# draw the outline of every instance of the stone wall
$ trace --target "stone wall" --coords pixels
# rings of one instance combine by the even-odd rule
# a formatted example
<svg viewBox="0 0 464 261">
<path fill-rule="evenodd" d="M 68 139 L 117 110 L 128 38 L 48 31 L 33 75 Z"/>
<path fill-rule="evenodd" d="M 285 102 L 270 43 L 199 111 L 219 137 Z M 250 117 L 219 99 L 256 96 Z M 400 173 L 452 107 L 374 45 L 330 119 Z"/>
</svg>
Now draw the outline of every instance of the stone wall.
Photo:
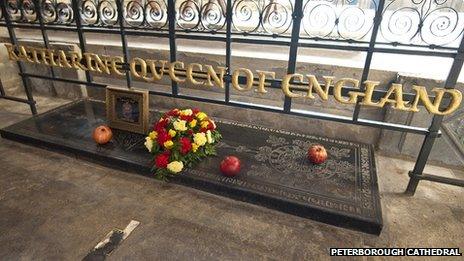
<svg viewBox="0 0 464 261">
<path fill-rule="evenodd" d="M 201 104 L 191 101 L 155 96 L 151 96 L 150 108 L 163 110 L 175 107 L 184 107 L 193 106 L 200 107 L 217 117 L 263 125 L 268 127 L 319 135 L 373 144 L 384 154 L 416 157 L 423 136 L 351 125 L 259 111 L 208 104 Z M 431 159 L 436 162 L 460 168 L 464 165 L 463 140 L 464 134 L 463 123 L 464 111 L 461 104 L 460 112 L 445 118 L 443 137 L 437 140 Z M 74 99 L 87 97 L 104 100 L 104 89 L 83 86 L 34 78 L 29 78 L 28 81 L 33 88 L 35 94 Z M 288 49 L 275 49 L 273 54 L 256 59 L 255 55 L 237 51 L 232 60 L 232 69 L 242 67 L 276 72 L 277 77 L 282 77 L 286 72 L 287 61 L 278 57 L 278 52 L 288 53 Z M 361 108 L 361 118 L 399 123 L 404 123 L 426 127 L 432 118 L 425 112 L 413 114 L 395 111 L 388 109 Z M 352 66 L 346 65 L 338 66 L 325 62 L 302 60 L 297 63 L 297 72 L 315 74 L 316 76 L 331 75 L 337 78 L 346 77 L 361 78 L 362 66 Z M 429 88 L 442 86 L 442 82 L 418 77 L 407 76 L 395 71 L 381 70 L 371 70 L 369 78 L 380 81 L 384 88 L 394 81 L 399 81 L 407 86 L 414 84 L 421 84 Z M 219 52 L 202 51 L 192 46 L 189 50 L 187 42 L 179 48 L 178 59 L 187 63 L 194 62 L 216 66 L 224 66 L 225 56 Z M 354 107 L 342 105 L 332 100 L 322 103 L 320 99 L 310 100 L 294 99 L 292 108 L 348 116 L 352 115 Z M 251 92 L 242 93 L 231 89 L 231 99 L 236 101 L 282 107 L 284 97 L 280 89 L 270 89 L 265 96 Z M 3 45 L 0 49 L 2 74 L 0 74 L 3 83 L 9 93 L 19 95 L 22 88 L 15 64 L 8 61 Z M 129 48 L 130 57 L 138 57 L 169 60 L 169 50 L 164 44 L 156 47 L 139 43 Z M 224 94 L 222 89 L 200 87 L 180 83 L 179 87 L 182 94 L 223 100 Z M 120 47 L 95 41 L 89 41 L 88 50 L 98 54 L 121 55 L 122 51 Z M 133 82 L 136 88 L 156 90 L 170 92 L 169 78 L 157 83 Z M 111 85 L 126 86 L 125 78 L 93 74 L 94 81 Z M 56 68 L 56 74 L 64 78 L 85 80 L 84 72 Z M 51 46 L 58 49 L 78 50 L 75 41 L 54 41 Z M 26 71 L 36 74 L 50 75 L 50 68 L 38 65 L 26 65 Z M 39 41 L 24 40 L 21 42 L 36 46 Z M 464 92 L 464 85 L 459 83 L 458 88 Z M 364 60 L 353 55 L 353 59 Z M 327 55 L 332 55 L 329 50 Z"/>
</svg>

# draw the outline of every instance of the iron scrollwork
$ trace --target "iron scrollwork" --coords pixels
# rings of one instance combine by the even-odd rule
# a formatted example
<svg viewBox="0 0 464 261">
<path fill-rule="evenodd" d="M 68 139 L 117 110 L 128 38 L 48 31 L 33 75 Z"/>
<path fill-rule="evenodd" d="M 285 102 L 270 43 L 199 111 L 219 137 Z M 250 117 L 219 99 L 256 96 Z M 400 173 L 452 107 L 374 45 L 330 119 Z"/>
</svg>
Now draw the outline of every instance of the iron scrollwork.
<svg viewBox="0 0 464 261">
<path fill-rule="evenodd" d="M 40 7 L 41 13 L 44 23 L 68 24 L 72 23 L 74 19 L 74 12 L 72 8 L 71 3 L 68 1 L 43 0 Z"/>
<path fill-rule="evenodd" d="M 176 1 L 176 20 L 177 26 L 181 28 L 186 30 L 205 31 L 211 31 L 213 32 L 218 31 L 224 28 L 226 19 L 225 20 L 226 9 L 225 4 L 225 0 L 208 0 L 205 2 L 201 1 L 189 0 L 184 0 L 180 1 Z"/>
<path fill-rule="evenodd" d="M 248 33 L 261 33 L 275 35 L 284 35 L 290 33 L 293 20 L 293 1 L 287 0 L 268 0 L 264 1 L 248 0 L 235 0 L 232 9 L 233 16 L 232 18 L 234 29 L 239 32 Z"/>
<path fill-rule="evenodd" d="M 427 46 L 456 46 L 464 28 L 464 21 L 461 10 L 464 6 L 461 1 L 441 0 L 385 0 L 380 27 L 376 42 L 381 43 Z M 304 0 L 303 5 L 300 36 L 304 39 L 329 39 L 343 41 L 352 41 L 369 42 L 375 15 L 380 0 Z M 79 15 L 84 25 L 109 27 L 118 26 L 118 14 L 117 1 L 121 1 L 124 23 L 128 28 L 135 28 L 163 30 L 167 28 L 167 0 L 77 0 L 79 8 Z M 232 34 L 281 36 L 290 37 L 294 18 L 294 0 L 232 0 Z M 175 0 L 176 21 L 176 30 L 213 33 L 225 32 L 227 0 Z M 5 0 L 7 14 L 13 22 L 38 23 L 37 9 L 39 10 L 45 24 L 73 24 L 76 14 L 71 5 L 72 0 Z M 5 17 L 0 10 L 0 20 Z M 35 6 L 38 2 L 39 8 Z"/>
<path fill-rule="evenodd" d="M 165 0 L 121 0 L 123 9 L 123 17 L 125 25 L 130 28 L 138 28 L 161 29 L 167 26 L 167 6 Z M 118 23 L 118 9 L 115 0 L 102 0 L 98 1 L 94 0 L 83 0 L 80 6 L 82 19 L 85 25 L 100 26 L 116 26 Z"/>
<path fill-rule="evenodd" d="M 73 22 L 74 17 L 74 13 L 69 1 L 61 0 L 43 0 L 39 1 L 29 0 L 6 0 L 6 7 L 7 13 L 11 20 L 11 21 L 16 22 L 37 23 L 38 21 L 37 10 L 36 3 L 39 3 L 40 15 L 42 16 L 44 23 L 69 24 Z M 0 17 L 3 18 L 3 13 Z"/>
<path fill-rule="evenodd" d="M 302 20 L 302 26 L 306 35 L 312 38 L 338 39 L 351 40 L 366 40 L 373 27 L 373 20 L 377 7 L 377 1 L 373 0 L 362 1 L 354 0 L 308 0 L 304 5 L 303 10 L 304 16 Z"/>
<path fill-rule="evenodd" d="M 416 44 L 421 45 L 425 44 L 430 45 L 449 45 L 456 41 L 463 32 L 464 24 L 458 10 L 461 6 L 461 1 L 435 0 L 411 0 L 407 1 L 389 0 L 386 4 L 383 13 L 383 19 L 381 25 L 381 34 L 384 41 L 393 43 Z"/>
</svg>

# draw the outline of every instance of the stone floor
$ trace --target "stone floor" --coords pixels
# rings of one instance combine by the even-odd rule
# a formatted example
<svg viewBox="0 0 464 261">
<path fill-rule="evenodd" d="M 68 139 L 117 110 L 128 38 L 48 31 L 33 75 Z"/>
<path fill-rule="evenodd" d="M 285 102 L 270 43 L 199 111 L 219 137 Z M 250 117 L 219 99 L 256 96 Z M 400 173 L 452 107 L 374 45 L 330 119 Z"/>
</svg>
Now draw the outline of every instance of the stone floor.
<svg viewBox="0 0 464 261">
<path fill-rule="evenodd" d="M 415 197 L 408 197 L 403 194 L 408 178 L 406 172 L 412 168 L 412 162 L 377 155 L 377 163 L 385 229 L 379 237 L 331 226 L 245 203 L 239 202 L 177 185 L 162 183 L 152 179 L 100 166 L 57 153 L 0 139 L 0 260 L 80 260 L 113 228 L 123 228 L 133 219 L 142 223 L 110 256 L 109 260 L 251 260 L 262 259 L 285 260 L 329 260 L 328 251 L 330 247 L 396 246 L 401 247 L 459 247 L 464 251 L 464 192 L 462 188 L 426 182 L 421 183 Z M 0 128 L 31 116 L 27 106 L 0 99 Z M 429 165 L 428 172 L 448 176 L 464 178 L 464 172 Z M 67 101 L 38 98 L 39 111 L 45 111 Z"/>
</svg>

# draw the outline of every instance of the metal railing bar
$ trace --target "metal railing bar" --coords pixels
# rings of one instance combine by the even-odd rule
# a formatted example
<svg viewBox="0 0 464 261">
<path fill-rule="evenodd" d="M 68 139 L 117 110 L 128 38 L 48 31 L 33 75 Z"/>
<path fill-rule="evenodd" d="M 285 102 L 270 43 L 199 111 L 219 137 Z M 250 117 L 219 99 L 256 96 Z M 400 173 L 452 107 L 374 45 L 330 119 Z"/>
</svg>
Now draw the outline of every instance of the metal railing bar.
<svg viewBox="0 0 464 261">
<path fill-rule="evenodd" d="M 231 69 L 231 64 L 232 48 L 231 44 L 232 44 L 231 40 L 232 24 L 232 0 L 227 0 L 226 7 L 226 61 L 226 75 L 227 79 L 225 83 L 225 101 L 227 104 L 230 100 L 230 80 L 229 80 Z"/>
<path fill-rule="evenodd" d="M 47 49 L 50 49 L 50 45 L 48 35 L 47 35 L 43 20 L 42 13 L 40 10 L 40 1 L 38 0 L 34 0 L 34 4 L 36 12 L 36 15 L 39 22 L 40 31 L 41 31 L 44 44 Z M 55 69 L 51 66 L 49 66 L 50 73 L 53 78 L 57 77 L 56 76 Z M 52 85 L 52 95 L 55 96 L 57 95 L 56 91 L 53 84 Z"/>
<path fill-rule="evenodd" d="M 7 95 L 0 95 L 0 99 L 4 99 L 13 101 L 20 102 L 28 104 L 36 104 L 36 102 L 34 101 L 30 101 L 26 99 Z"/>
<path fill-rule="evenodd" d="M 382 128 L 384 129 L 398 131 L 405 131 L 409 133 L 421 134 L 424 135 L 428 133 L 427 128 L 423 128 L 399 124 L 378 121 L 365 119 L 359 119 L 357 123 L 353 122 L 351 117 L 317 112 L 293 109 L 289 112 L 284 112 L 282 108 L 274 107 L 263 105 L 255 105 L 248 103 L 233 101 L 226 102 L 225 100 L 217 100 L 180 94 L 174 95 L 171 93 L 149 90 L 149 93 L 153 95 L 158 95 L 167 97 L 178 98 L 202 102 L 206 102 L 216 104 L 225 105 L 229 104 L 235 106 L 245 108 L 262 110 L 271 112 L 291 114 L 292 115 L 308 117 L 318 119 L 333 121 L 344 123 L 348 123 L 365 126 Z M 47 76 L 23 73 L 22 76 L 65 82 L 77 84 L 81 84 L 93 86 L 101 88 L 105 88 L 108 84 L 102 84 L 93 82 L 89 83 L 82 81 L 69 79 L 55 78 Z"/>
<path fill-rule="evenodd" d="M 175 0 L 167 0 L 168 5 L 167 6 L 167 13 L 169 33 L 168 38 L 169 36 L 170 56 L 170 61 L 173 62 L 177 60 L 177 56 L 176 35 L 176 29 L 175 31 L 176 23 L 176 19 Z M 178 84 L 173 79 L 171 82 L 172 93 L 173 95 L 177 95 L 179 93 L 178 88 Z"/>
<path fill-rule="evenodd" d="M 124 14 L 123 10 L 122 1 L 120 0 L 116 0 L 116 4 L 118 12 L 119 28 L 119 32 L 121 39 L 122 49 L 123 53 L 123 57 L 124 63 L 128 63 L 129 56 L 127 38 L 126 40 L 124 21 Z M 126 78 L 127 88 L 131 89 L 132 78 L 130 73 L 127 69 L 125 73 Z"/>
<path fill-rule="evenodd" d="M 410 179 L 406 189 L 405 193 L 409 195 L 414 195 L 420 180 L 417 176 L 421 176 L 422 175 L 433 147 L 436 137 L 436 133 L 440 132 L 440 129 L 444 116 L 440 115 L 433 115 L 432 121 L 428 130 L 430 132 L 425 137 L 420 150 L 414 167 L 412 171 L 412 175 L 410 175 Z M 462 37 L 458 51 L 458 53 L 454 59 L 448 75 L 443 88 L 450 89 L 454 89 L 458 79 L 460 73 L 464 64 L 464 37 Z"/>
<path fill-rule="evenodd" d="M 0 1 L 0 5 L 3 16 L 5 20 L 6 25 L 10 39 L 11 44 L 17 45 L 18 43 L 15 32 L 14 27 L 11 26 L 11 23 L 9 15 L 6 8 L 6 1 Z M 22 82 L 24 87 L 27 98 L 32 114 L 35 115 L 37 114 L 37 110 L 33 96 L 32 91 L 25 77 L 21 77 Z M 25 71 L 23 64 L 21 61 L 17 61 L 17 63 L 18 69 L 20 73 L 24 73 Z"/>
<path fill-rule="evenodd" d="M 28 73 L 20 73 L 18 74 L 25 77 L 29 77 L 43 79 L 54 81 L 58 81 L 62 82 L 78 84 L 83 85 L 98 87 L 104 88 L 108 85 L 93 82 L 89 82 L 78 80 L 62 78 L 57 77 L 53 78 L 48 76 L 32 74 Z"/>
<path fill-rule="evenodd" d="M 78 34 L 79 43 L 79 47 L 81 52 L 84 53 L 86 52 L 86 40 L 84 34 L 82 30 L 82 22 L 81 17 L 80 15 L 76 15 L 75 23 L 76 27 L 76 31 Z M 71 0 L 73 9 L 76 14 L 79 14 L 79 9 L 78 5 L 77 0 Z M 90 74 L 90 72 L 86 71 L 85 73 L 87 82 L 90 83 L 92 82 L 92 77 Z"/>
<path fill-rule="evenodd" d="M 382 13 L 384 8 L 385 0 L 379 0 L 378 4 L 374 19 L 374 23 L 369 44 L 369 48 L 366 54 L 365 62 L 361 79 L 361 83 L 367 80 L 369 73 L 374 51 L 374 48 L 376 43 L 377 35 L 379 31 L 382 18 Z M 360 103 L 362 99 L 358 97 L 353 114 L 353 121 L 357 121 L 360 111 L 361 107 Z M 363 90 L 363 85 L 361 85 L 360 89 Z"/>
<path fill-rule="evenodd" d="M 299 44 L 298 46 L 299 39 L 301 20 L 303 16 L 302 4 L 303 0 L 296 0 L 294 10 L 292 14 L 292 18 L 293 22 L 292 27 L 292 34 L 289 52 L 289 56 L 287 68 L 287 74 L 295 73 L 298 54 L 298 50 Z M 287 113 L 291 111 L 292 99 L 285 95 L 284 100 L 283 110 Z"/>
</svg>

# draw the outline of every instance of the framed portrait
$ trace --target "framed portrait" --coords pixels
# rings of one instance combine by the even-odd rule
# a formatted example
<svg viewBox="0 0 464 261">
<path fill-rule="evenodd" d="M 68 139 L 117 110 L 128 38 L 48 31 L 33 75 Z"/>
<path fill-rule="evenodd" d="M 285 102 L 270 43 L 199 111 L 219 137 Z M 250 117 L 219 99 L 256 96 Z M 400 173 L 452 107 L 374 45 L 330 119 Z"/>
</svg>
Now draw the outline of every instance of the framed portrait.
<svg viewBox="0 0 464 261">
<path fill-rule="evenodd" d="M 149 110 L 148 109 L 148 90 L 143 90 L 129 89 L 113 87 L 106 87 L 106 106 L 107 118 L 109 126 L 113 128 L 144 134 L 146 134 L 148 127 Z"/>
</svg>

